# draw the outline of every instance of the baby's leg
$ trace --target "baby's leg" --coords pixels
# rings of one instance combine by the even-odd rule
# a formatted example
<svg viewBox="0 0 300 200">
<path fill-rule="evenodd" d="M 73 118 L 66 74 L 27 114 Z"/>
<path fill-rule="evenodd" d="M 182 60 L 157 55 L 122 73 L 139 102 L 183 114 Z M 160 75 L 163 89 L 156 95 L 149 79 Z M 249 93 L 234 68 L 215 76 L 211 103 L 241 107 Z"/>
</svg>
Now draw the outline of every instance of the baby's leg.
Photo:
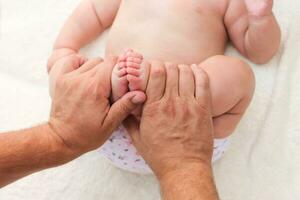
<svg viewBox="0 0 300 200">
<path fill-rule="evenodd" d="M 246 110 L 252 98 L 254 92 L 255 84 L 255 79 L 252 71 L 249 65 L 243 61 L 239 59 L 225 56 L 217 55 L 219 56 L 214 56 L 204 61 L 200 65 L 207 73 L 209 77 L 212 96 L 212 104 L 213 118 L 215 137 L 218 138 L 224 138 L 228 136 L 233 132 L 236 127 L 242 116 Z"/>
</svg>

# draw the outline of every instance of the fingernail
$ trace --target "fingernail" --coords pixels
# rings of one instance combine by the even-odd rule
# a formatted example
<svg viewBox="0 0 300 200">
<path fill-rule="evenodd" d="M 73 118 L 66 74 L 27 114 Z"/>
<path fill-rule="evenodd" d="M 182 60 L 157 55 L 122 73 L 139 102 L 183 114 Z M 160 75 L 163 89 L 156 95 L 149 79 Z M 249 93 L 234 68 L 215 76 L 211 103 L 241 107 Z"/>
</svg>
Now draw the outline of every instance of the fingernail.
<svg viewBox="0 0 300 200">
<path fill-rule="evenodd" d="M 136 104 L 140 104 L 144 102 L 145 100 L 142 96 L 138 95 L 136 95 L 131 99 L 132 103 Z"/>
</svg>

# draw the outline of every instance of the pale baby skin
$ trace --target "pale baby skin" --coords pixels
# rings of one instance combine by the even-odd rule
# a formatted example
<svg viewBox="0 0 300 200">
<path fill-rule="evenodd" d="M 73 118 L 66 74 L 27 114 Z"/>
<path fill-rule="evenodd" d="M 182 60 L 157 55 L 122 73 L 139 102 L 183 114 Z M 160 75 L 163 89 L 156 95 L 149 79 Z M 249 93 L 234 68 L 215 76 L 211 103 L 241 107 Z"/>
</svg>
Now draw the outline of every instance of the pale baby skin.
<svg viewBox="0 0 300 200">
<path fill-rule="evenodd" d="M 252 71 L 247 63 L 237 58 L 224 56 L 225 47 L 228 41 L 231 41 L 238 51 L 254 63 L 266 63 L 271 59 L 279 48 L 280 40 L 280 29 L 272 11 L 273 0 L 136 0 L 84 0 L 77 8 L 69 18 L 62 29 L 55 43 L 53 53 L 48 62 L 49 71 L 55 62 L 62 57 L 77 54 L 79 63 L 84 63 L 86 58 L 78 53 L 81 48 L 99 36 L 106 29 L 111 27 L 107 42 L 106 54 L 119 55 L 119 61 L 112 74 L 113 99 L 117 100 L 129 90 L 146 90 L 150 63 L 166 62 L 170 65 L 175 64 L 180 64 L 179 71 L 194 64 L 205 70 L 209 77 L 211 87 L 214 130 L 215 138 L 225 138 L 233 132 L 249 104 L 254 91 L 255 81 Z"/>
</svg>

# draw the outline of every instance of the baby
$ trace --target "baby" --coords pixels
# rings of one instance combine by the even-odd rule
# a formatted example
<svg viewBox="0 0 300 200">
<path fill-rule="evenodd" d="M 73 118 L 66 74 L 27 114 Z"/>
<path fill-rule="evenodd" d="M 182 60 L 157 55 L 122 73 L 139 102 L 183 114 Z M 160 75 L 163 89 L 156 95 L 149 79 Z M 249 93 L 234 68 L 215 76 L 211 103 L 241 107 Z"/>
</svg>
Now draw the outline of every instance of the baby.
<svg viewBox="0 0 300 200">
<path fill-rule="evenodd" d="M 280 29 L 272 12 L 273 0 L 132 0 L 84 0 L 69 18 L 60 33 L 55 43 L 53 53 L 48 62 L 49 72 L 55 62 L 63 57 L 76 54 L 79 63 L 83 63 L 87 60 L 78 52 L 82 47 L 96 38 L 106 29 L 111 27 L 106 46 L 106 55 L 120 55 L 119 60 L 112 73 L 112 98 L 115 102 L 128 91 L 137 90 L 145 91 L 148 79 L 149 65 L 144 61 L 174 63 L 180 66 L 196 64 L 206 71 L 210 80 L 212 97 L 214 134 L 215 138 L 215 148 L 213 160 L 220 158 L 228 143 L 228 137 L 233 132 L 249 104 L 253 95 L 255 84 L 254 76 L 248 64 L 237 58 L 224 56 L 226 44 L 230 40 L 240 53 L 252 61 L 259 64 L 268 62 L 277 51 L 280 43 Z M 147 173 L 151 171 L 132 145 L 131 141 L 124 128 L 120 127 L 101 149 L 102 153 L 108 157 L 116 166 L 134 172 Z"/>
</svg>

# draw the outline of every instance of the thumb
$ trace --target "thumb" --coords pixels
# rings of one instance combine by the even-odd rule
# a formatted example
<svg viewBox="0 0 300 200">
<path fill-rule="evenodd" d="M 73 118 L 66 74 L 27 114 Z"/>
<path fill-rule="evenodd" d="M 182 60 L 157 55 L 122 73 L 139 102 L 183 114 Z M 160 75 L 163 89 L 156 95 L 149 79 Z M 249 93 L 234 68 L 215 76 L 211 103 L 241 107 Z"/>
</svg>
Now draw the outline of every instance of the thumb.
<svg viewBox="0 0 300 200">
<path fill-rule="evenodd" d="M 146 96 L 143 92 L 137 91 L 133 91 L 135 92 L 130 92 L 125 95 L 111 106 L 111 107 L 104 122 L 104 128 L 110 132 L 111 132 L 117 128 L 137 107 L 146 101 Z"/>
</svg>

